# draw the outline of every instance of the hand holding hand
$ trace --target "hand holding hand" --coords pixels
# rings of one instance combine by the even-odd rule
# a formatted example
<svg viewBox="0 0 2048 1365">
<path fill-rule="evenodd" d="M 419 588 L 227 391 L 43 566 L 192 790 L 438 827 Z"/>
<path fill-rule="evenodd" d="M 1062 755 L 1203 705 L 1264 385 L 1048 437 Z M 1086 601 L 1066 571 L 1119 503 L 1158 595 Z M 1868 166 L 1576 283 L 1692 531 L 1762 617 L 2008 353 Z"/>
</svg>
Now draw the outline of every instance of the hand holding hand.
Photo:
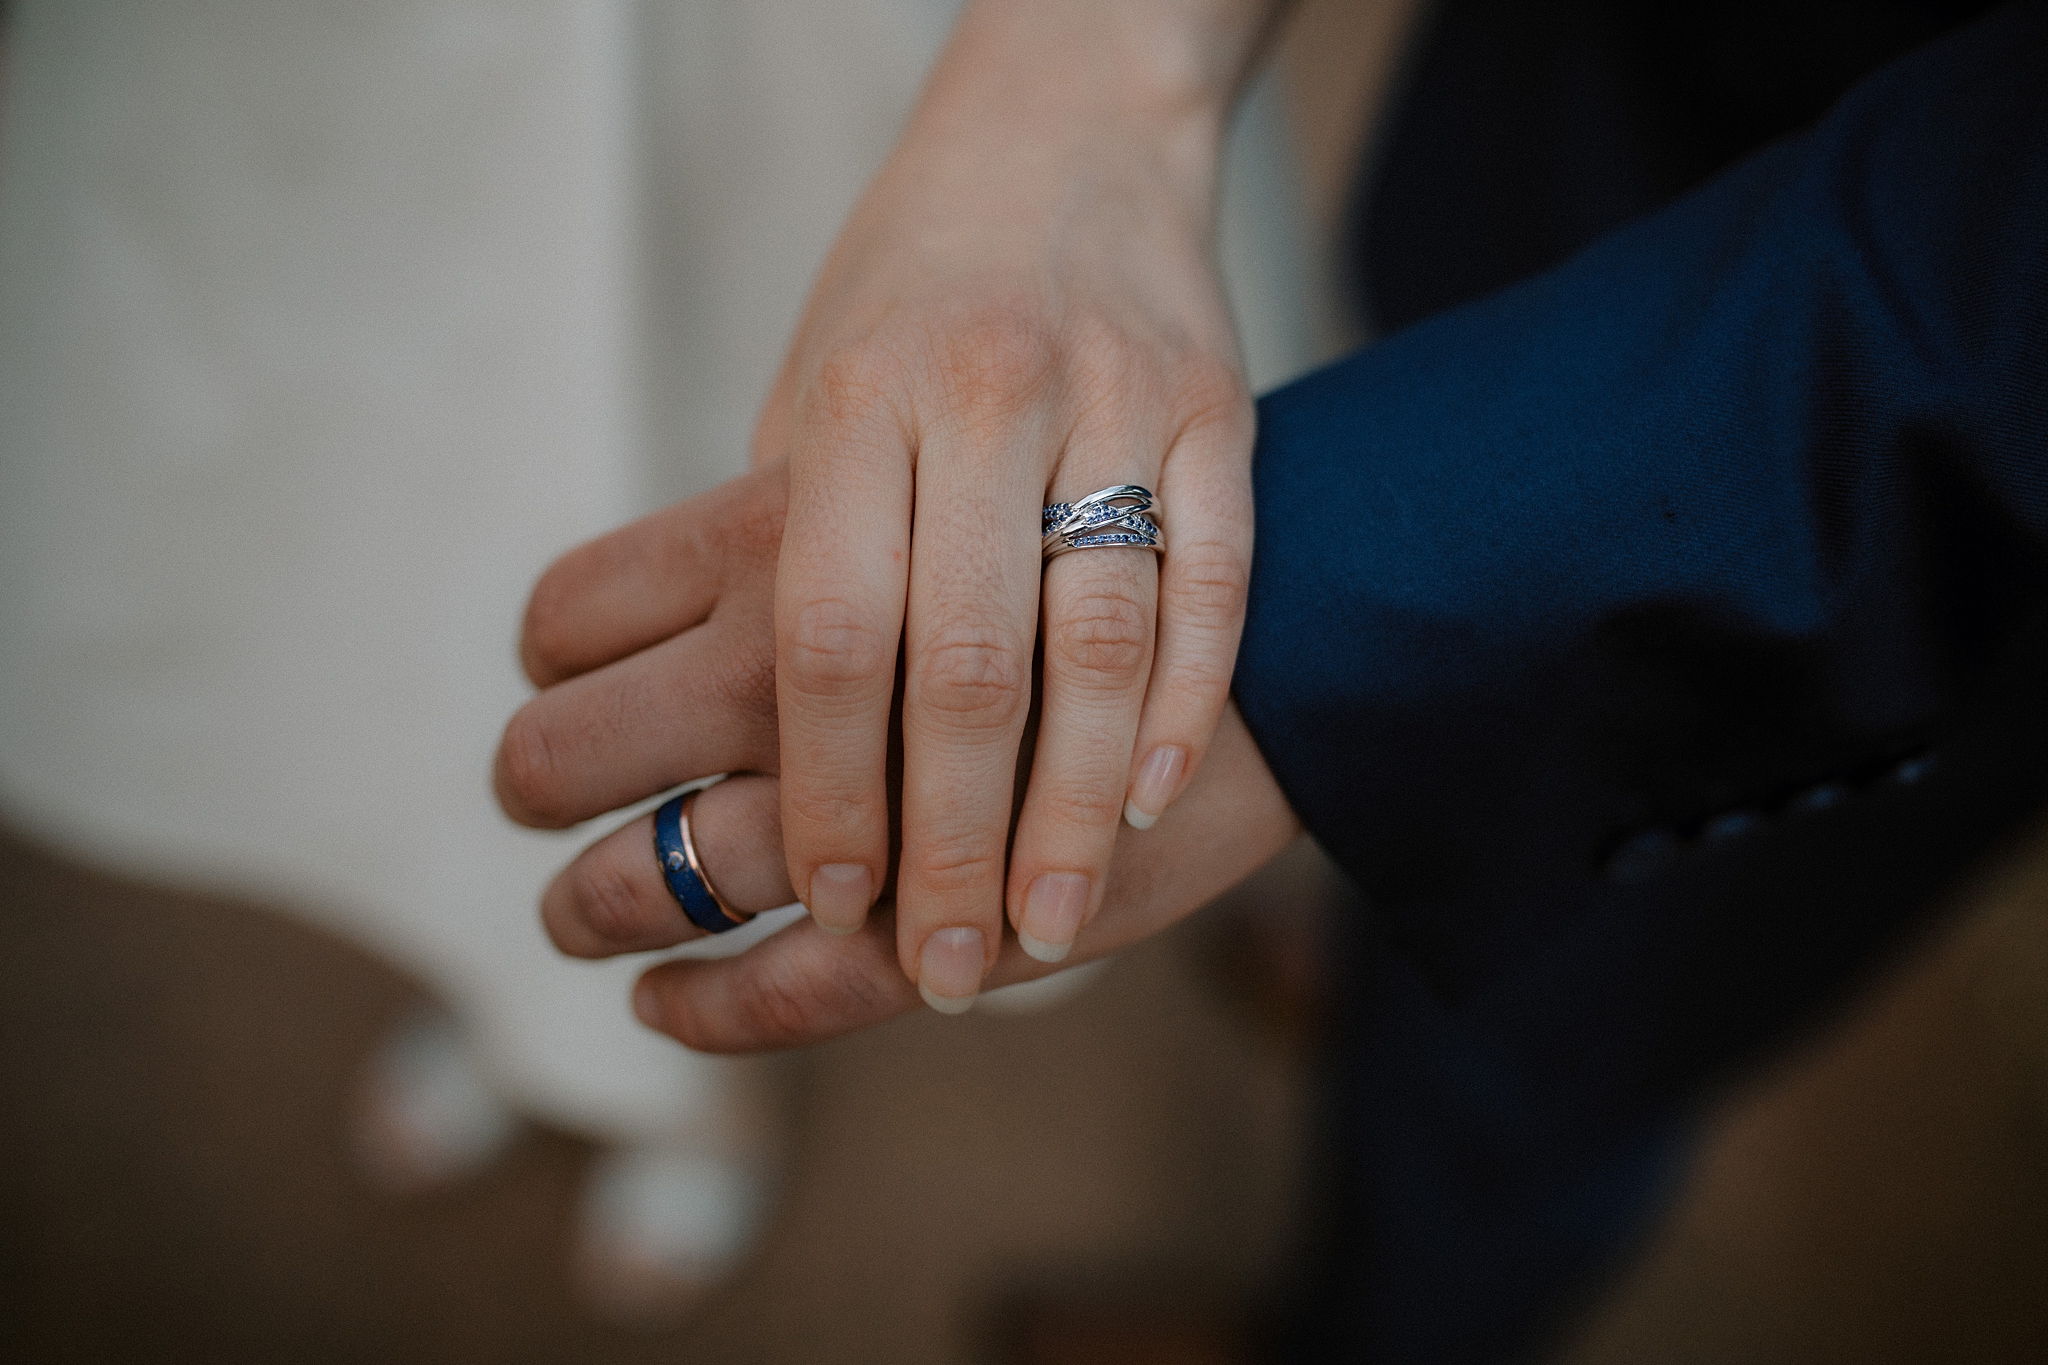
<svg viewBox="0 0 2048 1365">
<path fill-rule="evenodd" d="M 498 755 L 497 786 L 508 812 L 529 824 L 569 824 L 711 771 L 742 771 L 699 797 L 692 822 L 703 861 L 725 898 L 742 911 L 761 911 L 792 899 L 777 821 L 776 751 L 769 580 L 782 532 L 787 473 L 774 465 L 571 551 L 542 577 L 530 605 L 521 649 L 529 671 L 545 690 L 511 719 Z M 920 996 L 899 965 L 894 917 L 883 913 L 848 938 L 802 923 L 731 959 L 658 965 L 644 977 L 637 1001 L 646 1021 L 701 1051 L 743 1051 L 821 1041 L 914 1009 Z M 1067 964 L 1109 954 L 1178 920 L 1264 863 L 1300 830 L 1237 716 L 1229 710 L 1200 773 L 1153 830 L 1124 829 L 1108 858 L 1109 890 Z M 587 848 L 545 891 L 542 918 L 558 947 L 575 956 L 596 957 L 671 946 L 699 935 L 670 896 L 654 857 L 650 817 L 641 817 Z M 1005 984 L 1054 971 L 1010 942 L 998 951 L 988 983 Z"/>
</svg>

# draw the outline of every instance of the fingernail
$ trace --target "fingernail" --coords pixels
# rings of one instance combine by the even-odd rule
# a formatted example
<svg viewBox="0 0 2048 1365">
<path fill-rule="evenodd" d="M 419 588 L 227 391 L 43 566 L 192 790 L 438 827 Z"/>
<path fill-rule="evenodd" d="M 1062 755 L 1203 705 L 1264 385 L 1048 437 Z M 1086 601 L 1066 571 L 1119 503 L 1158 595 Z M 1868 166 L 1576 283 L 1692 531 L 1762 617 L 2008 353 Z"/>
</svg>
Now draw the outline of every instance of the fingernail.
<svg viewBox="0 0 2048 1365">
<path fill-rule="evenodd" d="M 1124 808 L 1125 819 L 1133 828 L 1144 830 L 1152 827 L 1174 797 L 1186 764 L 1187 752 L 1179 746 L 1165 745 L 1156 748 L 1148 755 L 1140 769 Z"/>
<path fill-rule="evenodd" d="M 633 1012 L 642 1024 L 652 1029 L 659 1029 L 661 1023 L 659 1002 L 656 991 L 651 982 L 643 978 L 636 984 L 632 993 L 632 1004 Z"/>
<path fill-rule="evenodd" d="M 919 966 L 919 990 L 927 1005 L 936 1011 L 949 1015 L 965 1013 L 974 1003 L 985 968 L 985 937 L 980 929 L 959 927 L 936 930 L 926 940 L 921 952 Z"/>
<path fill-rule="evenodd" d="M 1061 961 L 1068 955 L 1086 912 L 1090 888 L 1089 878 L 1073 873 L 1043 873 L 1030 884 L 1018 925 L 1019 944 L 1027 954 L 1040 962 L 1053 963 Z"/>
<path fill-rule="evenodd" d="M 812 877 L 807 905 L 813 919 L 825 930 L 836 935 L 849 935 L 860 928 L 865 919 L 871 899 L 872 878 L 866 865 L 847 863 L 833 863 L 819 866 Z"/>
</svg>

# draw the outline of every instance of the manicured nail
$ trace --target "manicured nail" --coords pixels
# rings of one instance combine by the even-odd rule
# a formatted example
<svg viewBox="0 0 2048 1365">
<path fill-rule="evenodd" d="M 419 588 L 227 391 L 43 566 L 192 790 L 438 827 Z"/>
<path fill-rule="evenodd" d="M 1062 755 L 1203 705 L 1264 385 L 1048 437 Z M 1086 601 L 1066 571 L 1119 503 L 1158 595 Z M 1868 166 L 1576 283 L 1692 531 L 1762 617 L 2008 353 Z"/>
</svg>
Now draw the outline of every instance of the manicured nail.
<svg viewBox="0 0 2048 1365">
<path fill-rule="evenodd" d="M 635 986 L 632 993 L 632 1009 L 639 1021 L 651 1029 L 659 1029 L 661 1024 L 660 1006 L 657 993 L 651 982 L 643 978 Z"/>
<path fill-rule="evenodd" d="M 921 951 L 919 966 L 919 991 L 929 1007 L 943 1014 L 962 1014 L 971 1007 L 978 993 L 985 968 L 985 937 L 980 929 L 959 927 L 936 930 L 928 937 Z"/>
<path fill-rule="evenodd" d="M 1029 956 L 1041 962 L 1056 964 L 1067 956 L 1080 929 L 1088 905 L 1090 882 L 1086 876 L 1073 873 L 1043 873 L 1030 884 L 1019 920 L 1018 935 L 1020 945 Z"/>
<path fill-rule="evenodd" d="M 807 906 L 813 919 L 825 930 L 836 935 L 849 935 L 859 929 L 864 921 L 871 901 L 872 879 L 868 868 L 862 864 L 834 863 L 819 866 L 813 874 Z"/>
<path fill-rule="evenodd" d="M 1154 749 L 1146 758 L 1133 785 L 1124 809 L 1124 818 L 1134 828 L 1142 830 L 1151 828 L 1173 799 L 1186 765 L 1187 753 L 1181 746 L 1164 745 Z"/>
</svg>

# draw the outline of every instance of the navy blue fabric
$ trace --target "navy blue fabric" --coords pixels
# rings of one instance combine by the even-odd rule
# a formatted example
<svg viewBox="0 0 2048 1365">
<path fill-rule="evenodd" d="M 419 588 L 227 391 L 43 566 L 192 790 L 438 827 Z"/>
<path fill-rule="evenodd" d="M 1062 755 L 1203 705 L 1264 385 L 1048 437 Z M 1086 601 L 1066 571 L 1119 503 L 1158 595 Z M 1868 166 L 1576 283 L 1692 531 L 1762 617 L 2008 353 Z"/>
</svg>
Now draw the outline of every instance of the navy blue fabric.
<svg viewBox="0 0 2048 1365">
<path fill-rule="evenodd" d="M 1421 323 L 1261 401 L 1257 469 L 1258 545 L 1235 696 L 1295 810 L 1370 895 L 1377 939 L 1346 1103 L 1355 1183 L 1366 1206 L 1332 1358 L 1496 1360 L 1522 1350 L 1641 1222 L 1706 1086 L 1819 1009 L 1902 933 L 1946 882 L 2048 795 L 2048 231 L 2048 15 L 2014 5 L 1863 82 L 1821 123 L 1521 285 Z"/>
<path fill-rule="evenodd" d="M 1503 288 L 1556 263 L 1597 235 L 1664 205 L 1764 144 L 1813 125 L 1855 81 L 1992 8 L 1981 0 L 1705 0 L 1681 5 L 1631 0 L 1435 0 L 1401 81 L 1402 97 L 1371 144 L 1353 200 L 1348 259 L 1358 302 L 1378 328 L 1388 331 Z"/>
</svg>

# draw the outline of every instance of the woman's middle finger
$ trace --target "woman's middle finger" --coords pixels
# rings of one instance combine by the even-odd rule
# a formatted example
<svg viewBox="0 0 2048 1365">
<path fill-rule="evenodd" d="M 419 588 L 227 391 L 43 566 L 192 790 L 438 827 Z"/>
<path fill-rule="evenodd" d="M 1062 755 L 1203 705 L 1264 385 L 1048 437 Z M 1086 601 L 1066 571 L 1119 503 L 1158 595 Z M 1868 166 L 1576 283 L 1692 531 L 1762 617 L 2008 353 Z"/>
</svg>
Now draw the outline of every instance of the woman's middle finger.
<svg viewBox="0 0 2048 1365">
<path fill-rule="evenodd" d="M 948 433 L 953 439 L 920 455 L 906 626 L 906 666 L 903 711 L 903 843 L 897 892 L 897 932 L 900 963 L 932 1008 L 954 1014 L 970 1006 L 1001 943 L 1006 847 L 1018 748 L 1029 710 L 1038 585 L 1037 514 L 1042 475 L 1031 474 L 1029 447 L 1043 437 L 1028 424 L 1011 428 L 1012 448 L 989 450 L 985 432 Z"/>
</svg>

